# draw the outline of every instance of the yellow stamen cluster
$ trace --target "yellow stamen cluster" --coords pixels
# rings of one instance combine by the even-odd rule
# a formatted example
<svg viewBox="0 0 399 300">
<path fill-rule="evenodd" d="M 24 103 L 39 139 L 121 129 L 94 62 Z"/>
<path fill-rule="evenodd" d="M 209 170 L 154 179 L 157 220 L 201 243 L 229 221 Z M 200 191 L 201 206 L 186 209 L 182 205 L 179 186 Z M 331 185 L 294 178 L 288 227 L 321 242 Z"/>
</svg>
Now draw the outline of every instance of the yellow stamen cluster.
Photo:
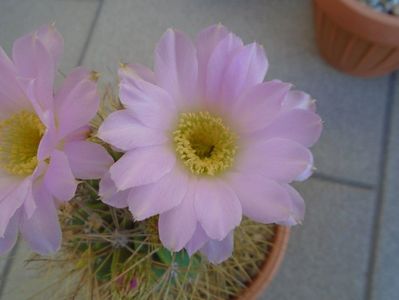
<svg viewBox="0 0 399 300">
<path fill-rule="evenodd" d="M 45 131 L 45 127 L 35 113 L 25 111 L 21 111 L 2 121 L 0 121 L 0 168 L 5 170 L 14 175 L 25 176 L 32 174 L 37 164 L 37 153 L 40 141 Z"/>
<path fill-rule="evenodd" d="M 236 144 L 236 138 L 235 134 L 231 132 L 229 128 L 224 125 L 221 118 L 214 116 L 207 112 L 198 112 L 196 113 L 183 113 L 180 117 L 178 127 L 173 133 L 176 152 L 185 166 L 194 174 L 199 175 L 208 175 L 212 176 L 217 175 L 232 166 L 237 149 Z"/>
</svg>

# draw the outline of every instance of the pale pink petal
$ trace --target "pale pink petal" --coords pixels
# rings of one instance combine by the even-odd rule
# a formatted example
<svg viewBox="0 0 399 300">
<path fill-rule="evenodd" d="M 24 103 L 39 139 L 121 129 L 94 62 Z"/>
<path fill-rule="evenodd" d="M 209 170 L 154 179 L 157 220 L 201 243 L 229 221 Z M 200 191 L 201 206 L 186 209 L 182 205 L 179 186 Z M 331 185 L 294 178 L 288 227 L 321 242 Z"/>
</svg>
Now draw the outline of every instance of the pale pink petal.
<svg viewBox="0 0 399 300">
<path fill-rule="evenodd" d="M 213 263 L 214 264 L 218 264 L 224 261 L 230 257 L 232 255 L 234 247 L 234 232 L 232 232 L 228 234 L 226 238 L 221 241 L 213 240 L 209 240 L 201 250 L 202 253 L 208 258 L 209 262 Z"/>
<path fill-rule="evenodd" d="M 108 153 L 101 145 L 86 141 L 78 141 L 65 144 L 64 151 L 67 156 L 72 172 L 76 178 L 85 179 L 97 179 L 101 178 L 104 174 L 114 162 L 112 158 Z"/>
<path fill-rule="evenodd" d="M 198 66 L 196 50 L 191 40 L 183 33 L 175 30 L 169 29 L 161 38 L 155 50 L 155 58 L 154 67 L 157 81 L 160 87 L 164 88 L 177 101 L 182 104 L 193 101 L 197 91 L 197 84 Z"/>
<path fill-rule="evenodd" d="M 232 114 L 235 121 L 240 124 L 240 131 L 243 133 L 252 132 L 266 127 L 271 121 L 277 117 L 281 110 L 281 105 L 287 93 L 292 85 L 275 80 L 258 84 L 249 89 L 233 106 Z"/>
<path fill-rule="evenodd" d="M 89 125 L 85 125 L 77 129 L 68 135 L 63 139 L 65 143 L 76 141 L 80 141 L 85 140 L 88 138 L 89 138 L 91 130 Z"/>
<path fill-rule="evenodd" d="M 0 237 L 4 237 L 7 227 L 11 219 L 15 214 L 20 207 L 21 207 L 28 197 L 33 197 L 32 190 L 32 182 L 30 177 L 27 177 L 14 188 L 9 190 L 8 189 L 8 193 L 3 194 L 0 200 Z"/>
<path fill-rule="evenodd" d="M 122 103 L 130 112 L 134 117 L 147 127 L 154 128 L 164 131 L 169 129 L 171 123 L 175 121 L 176 115 L 176 104 L 168 93 L 158 86 L 142 79 L 128 64 L 119 69 L 119 74 L 121 81 L 119 95 Z"/>
<path fill-rule="evenodd" d="M 310 147 L 315 144 L 320 137 L 322 129 L 322 122 L 319 116 L 311 111 L 300 109 L 291 109 L 293 110 L 286 111 L 282 113 L 256 135 L 259 139 L 264 140 L 275 138 L 280 138 L 289 139 L 298 142 L 306 147 Z"/>
<path fill-rule="evenodd" d="M 313 166 L 313 157 L 311 153 L 307 148 L 296 142 L 286 139 L 274 138 L 266 141 L 249 144 L 242 150 L 237 158 L 236 169 L 245 173 L 253 172 L 264 177 L 286 183 L 293 181 L 300 175 Z"/>
<path fill-rule="evenodd" d="M 166 146 L 151 146 L 153 147 L 140 148 L 127 152 L 110 168 L 111 177 L 118 189 L 119 190 L 126 190 L 126 189 L 143 185 L 156 182 L 173 169 L 176 159 L 172 151 Z"/>
<path fill-rule="evenodd" d="M 59 141 L 59 136 L 58 136 L 54 121 L 50 121 L 50 123 L 47 127 L 44 134 L 41 139 L 40 143 L 39 144 L 37 155 L 38 160 L 43 160 L 49 157 L 51 153 L 58 143 Z"/>
<path fill-rule="evenodd" d="M 55 65 L 59 65 L 60 60 L 63 53 L 64 43 L 63 37 L 61 35 L 57 30 L 55 26 L 55 24 L 47 24 L 49 25 L 44 25 L 38 29 L 36 33 L 38 37 L 51 55 L 55 64 Z"/>
<path fill-rule="evenodd" d="M 25 215 L 29 218 L 33 215 L 37 207 L 37 205 L 35 201 L 34 197 L 27 197 L 24 202 L 23 205 L 23 207 L 21 207 L 21 210 L 23 210 Z"/>
<path fill-rule="evenodd" d="M 51 100 L 48 105 L 41 102 L 38 99 L 36 91 L 36 85 L 37 79 L 22 78 L 18 78 L 20 86 L 21 86 L 30 102 L 31 109 L 27 110 L 37 113 L 36 114 L 45 126 L 48 127 L 54 123 L 54 113 L 52 109 L 53 101 Z"/>
<path fill-rule="evenodd" d="M 107 204 L 117 208 L 123 208 L 128 207 L 127 199 L 131 190 L 132 189 L 128 189 L 123 191 L 118 191 L 115 185 L 110 176 L 109 172 L 107 172 L 102 178 L 100 182 L 99 189 L 99 194 L 101 198 L 102 201 Z"/>
<path fill-rule="evenodd" d="M 298 175 L 295 179 L 297 181 L 304 181 L 308 179 L 308 178 L 312 176 L 314 169 L 314 163 L 313 156 L 311 156 L 309 163 L 303 172 Z"/>
<path fill-rule="evenodd" d="M 56 197 L 59 201 L 69 201 L 74 195 L 77 187 L 77 183 L 74 177 L 71 169 L 69 163 L 68 159 L 65 153 L 58 150 L 54 150 L 50 158 L 50 162 L 46 173 L 44 176 L 44 181 L 45 185 L 52 195 Z"/>
<path fill-rule="evenodd" d="M 255 43 L 253 43 L 238 50 L 237 52 L 231 60 L 227 68 L 223 77 L 222 90 L 222 98 L 227 105 L 238 98 L 244 91 L 253 86 L 262 82 L 268 68 L 268 62 L 263 48 Z"/>
<path fill-rule="evenodd" d="M 188 187 L 187 192 L 180 205 L 164 213 L 160 214 L 159 219 L 159 233 L 160 239 L 163 245 L 170 250 L 175 251 L 180 251 L 188 242 L 192 237 L 195 231 L 197 222 L 193 203 L 195 191 L 195 183 L 191 182 Z"/>
<path fill-rule="evenodd" d="M 25 215 L 29 218 L 32 216 L 35 211 L 37 207 L 34 197 L 33 196 L 31 197 L 27 197 L 24 202 L 21 208 L 21 209 Z"/>
<path fill-rule="evenodd" d="M 202 227 L 211 239 L 221 240 L 225 238 L 230 231 L 240 224 L 242 216 L 242 210 L 239 199 L 232 189 L 227 184 L 220 180 L 212 178 L 212 180 L 204 179 L 199 180 L 197 186 L 195 193 L 195 200 L 194 205 L 197 218 Z"/>
<path fill-rule="evenodd" d="M 314 99 L 308 94 L 298 90 L 291 90 L 287 95 L 285 99 L 282 104 L 282 110 L 301 109 L 308 110 L 314 112 L 316 111 L 316 104 Z"/>
<path fill-rule="evenodd" d="M 18 210 L 11 219 L 8 224 L 3 237 L 0 237 L 0 256 L 5 254 L 11 250 L 14 246 L 17 240 L 19 227 L 20 213 Z"/>
<path fill-rule="evenodd" d="M 231 33 L 226 27 L 221 24 L 215 24 L 217 25 L 212 25 L 200 31 L 197 36 L 195 40 L 195 45 L 197 49 L 198 63 L 205 66 L 205 68 L 208 63 L 209 59 L 217 45 L 230 33 Z"/>
<path fill-rule="evenodd" d="M 180 204 L 187 191 L 188 179 L 187 175 L 176 166 L 172 171 L 164 176 L 155 183 L 142 186 L 132 189 L 128 199 L 129 207 L 130 210 L 136 220 L 140 221 L 155 215 L 160 214 L 173 208 Z"/>
<path fill-rule="evenodd" d="M 197 49 L 198 69 L 199 92 L 205 97 L 206 83 L 206 78 L 208 63 L 211 56 L 216 46 L 230 33 L 228 29 L 221 24 L 217 24 L 206 28 L 200 32 L 197 36 L 195 43 Z"/>
<path fill-rule="evenodd" d="M 128 190 L 120 191 L 116 191 L 115 193 L 108 197 L 103 197 L 102 200 L 105 203 L 113 207 L 118 208 L 126 208 L 128 207 L 128 203 L 127 200 L 131 191 L 131 189 L 126 189 Z"/>
<path fill-rule="evenodd" d="M 109 115 L 101 125 L 98 132 L 98 137 L 121 150 L 127 151 L 135 148 L 163 144 L 168 141 L 168 138 L 164 132 L 146 127 L 139 122 L 126 110 L 123 110 L 117 111 Z"/>
<path fill-rule="evenodd" d="M 298 192 L 291 186 L 287 184 L 283 185 L 290 195 L 291 205 L 291 212 L 289 217 L 285 220 L 279 222 L 277 223 L 283 225 L 288 226 L 293 226 L 299 224 L 301 224 L 305 214 L 305 204 L 304 200 Z"/>
<path fill-rule="evenodd" d="M 61 235 L 62 235 L 56 208 L 52 197 L 44 184 L 39 185 L 34 187 L 34 196 L 36 200 L 37 208 L 31 218 L 24 216 L 22 218 L 20 227 L 22 236 L 26 240 L 33 251 L 43 255 L 49 254 L 55 252 L 60 248 L 61 242 Z"/>
<path fill-rule="evenodd" d="M 152 70 L 145 66 L 140 64 L 122 64 L 119 69 L 118 72 L 120 79 L 125 78 L 131 80 L 135 80 L 138 76 L 145 81 L 150 82 L 148 83 L 156 84 L 156 81 L 155 74 Z"/>
<path fill-rule="evenodd" d="M 20 184 L 23 180 L 21 177 L 12 175 L 6 171 L 0 168 L 0 204 L 3 198 L 4 198 Z"/>
<path fill-rule="evenodd" d="M 8 117 L 11 115 L 24 109 L 31 111 L 32 107 L 17 80 L 15 67 L 12 61 L 8 57 L 4 51 L 0 46 L 0 120 Z"/>
<path fill-rule="evenodd" d="M 57 103 L 56 110 L 60 132 L 60 136 L 64 137 L 65 136 L 88 123 L 96 115 L 99 104 L 99 97 L 96 88 L 96 83 L 92 79 L 89 72 L 79 68 L 76 69 L 67 77 L 66 82 L 67 87 L 61 88 L 60 92 L 56 94 L 56 98 L 55 102 Z M 83 76 L 84 72 L 86 76 Z"/>
<path fill-rule="evenodd" d="M 32 33 L 15 40 L 12 51 L 13 60 L 15 64 L 18 76 L 28 78 L 35 79 L 34 86 L 35 95 L 38 102 L 43 109 L 53 109 L 53 85 L 56 67 L 51 54 L 47 50 L 41 41 L 35 33 Z"/>
<path fill-rule="evenodd" d="M 86 68 L 82 67 L 77 67 L 73 69 L 71 73 L 66 76 L 63 81 L 61 86 L 57 89 L 55 99 L 54 99 L 57 110 L 60 110 L 63 105 L 65 105 L 65 102 L 68 98 L 68 96 L 72 90 L 76 87 L 82 82 L 86 81 L 90 76 L 91 74 Z"/>
<path fill-rule="evenodd" d="M 230 63 L 231 59 L 236 52 L 244 46 L 240 38 L 230 32 L 223 40 L 219 42 L 213 51 L 211 55 L 207 66 L 206 77 L 206 90 L 205 92 L 207 101 L 212 102 L 217 102 L 221 100 L 221 90 L 224 79 L 225 73 Z"/>
<path fill-rule="evenodd" d="M 38 164 L 31 177 L 32 182 L 35 182 L 36 185 L 39 182 L 43 182 L 43 175 L 44 173 L 47 169 L 47 163 L 44 161 L 40 161 Z M 35 211 L 37 207 L 36 201 L 35 197 L 31 196 L 33 197 L 27 197 L 24 202 L 23 207 L 24 213 L 28 218 L 32 217 L 32 216 Z"/>
<path fill-rule="evenodd" d="M 284 187 L 277 183 L 271 180 L 263 178 L 260 176 L 251 174 L 231 173 L 228 176 L 228 182 L 239 198 L 242 208 L 243 214 L 255 221 L 267 224 L 279 222 L 289 218 L 291 211 L 291 200 L 290 195 Z"/>
<path fill-rule="evenodd" d="M 194 254 L 204 246 L 209 239 L 205 232 L 202 228 L 200 224 L 198 223 L 196 227 L 196 229 L 192 237 L 188 243 L 186 244 L 184 248 L 185 248 L 189 256 L 191 256 Z"/>
</svg>

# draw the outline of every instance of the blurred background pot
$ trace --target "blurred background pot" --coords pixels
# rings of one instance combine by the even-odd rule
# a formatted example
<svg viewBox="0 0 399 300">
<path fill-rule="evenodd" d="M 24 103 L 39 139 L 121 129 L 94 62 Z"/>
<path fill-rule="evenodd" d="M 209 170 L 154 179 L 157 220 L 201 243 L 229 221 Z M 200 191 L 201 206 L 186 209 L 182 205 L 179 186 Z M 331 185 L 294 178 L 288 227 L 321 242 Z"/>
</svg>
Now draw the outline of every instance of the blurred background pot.
<svg viewBox="0 0 399 300">
<path fill-rule="evenodd" d="M 321 54 L 327 62 L 339 70 L 353 75 L 366 77 L 384 75 L 399 68 L 399 17 L 390 15 L 376 11 L 356 0 L 313 0 L 314 4 L 314 11 L 316 34 L 316 38 Z"/>
</svg>

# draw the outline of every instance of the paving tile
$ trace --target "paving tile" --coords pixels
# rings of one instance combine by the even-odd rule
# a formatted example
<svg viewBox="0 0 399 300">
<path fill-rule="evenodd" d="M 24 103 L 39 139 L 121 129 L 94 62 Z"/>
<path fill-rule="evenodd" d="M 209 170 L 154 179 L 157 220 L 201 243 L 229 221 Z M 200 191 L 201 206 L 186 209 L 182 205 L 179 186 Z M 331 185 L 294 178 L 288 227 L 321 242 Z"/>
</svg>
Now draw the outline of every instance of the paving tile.
<svg viewBox="0 0 399 300">
<path fill-rule="evenodd" d="M 193 36 L 201 28 L 221 21 L 248 42 L 255 40 L 263 44 L 268 54 L 271 66 L 268 79 L 277 78 L 296 83 L 297 87 L 310 92 L 319 101 L 319 110 L 325 122 L 325 130 L 320 142 L 315 148 L 316 165 L 320 172 L 373 184 L 376 182 L 380 140 L 385 99 L 387 88 L 387 78 L 367 79 L 359 79 L 341 74 L 325 64 L 318 55 L 314 40 L 311 1 L 271 0 L 244 1 L 182 0 L 154 0 L 140 1 L 118 0 L 106 0 L 88 52 L 86 62 L 109 75 L 114 76 L 118 62 L 139 62 L 152 66 L 152 55 L 154 47 L 162 33 L 169 27 L 183 29 Z"/>
<path fill-rule="evenodd" d="M 308 183 L 299 185 L 299 189 L 307 204 L 307 211 L 303 225 L 293 228 L 291 237 L 285 259 L 276 277 L 260 299 L 265 300 L 294 300 L 357 300 L 364 299 L 369 252 L 374 203 L 375 196 L 373 192 L 322 181 L 312 178 Z"/>
<path fill-rule="evenodd" d="M 58 29 L 64 37 L 65 41 L 65 49 L 60 68 L 63 72 L 67 72 L 77 64 L 89 32 L 90 26 L 95 15 L 97 7 L 100 3 L 96 0 L 42 0 L 38 1 L 24 0 L 0 0 L 0 44 L 9 55 L 11 52 L 12 44 L 15 39 L 35 29 L 44 24 L 50 23 L 55 21 Z"/>
<path fill-rule="evenodd" d="M 57 299 L 54 292 L 66 287 L 64 286 L 59 287 L 59 284 L 55 285 L 56 289 L 54 291 L 54 282 L 56 282 L 59 277 L 53 276 L 56 274 L 48 271 L 44 268 L 40 269 L 38 264 L 27 264 L 27 261 L 32 257 L 32 253 L 25 242 L 21 241 L 19 242 L 11 267 L 7 276 L 5 287 L 0 296 L 0 299 L 9 300 L 34 299 Z"/>
<path fill-rule="evenodd" d="M 4 257 L 0 257 L 0 284 L 4 277 L 2 276 L 4 276 L 3 271 L 6 265 L 7 261 L 7 257 L 6 256 Z"/>
<path fill-rule="evenodd" d="M 1 273 L 0 280 L 0 288 L 1 286 L 0 295 L 0 299 L 9 299 L 8 295 L 4 295 L 4 291 L 7 285 L 9 277 L 9 273 L 13 263 L 16 259 L 18 259 L 19 242 L 17 242 L 17 244 L 13 250 L 7 256 L 1 257 L 0 258 L 0 266 L 1 270 L 0 275 Z M 24 269 L 21 273 L 25 273 Z M 6 271 L 6 265 L 8 266 Z"/>
<path fill-rule="evenodd" d="M 12 259 L 11 267 L 7 275 L 8 276 L 2 276 L 2 280 L 6 280 L 3 284 L 3 290 L 0 291 L 0 299 L 13 299 L 11 298 L 18 299 L 14 297 L 15 291 L 11 292 L 9 287 L 12 286 L 20 285 L 20 281 L 14 281 L 16 276 L 15 275 L 15 266 L 21 264 L 19 263 L 23 263 L 23 260 L 28 258 L 28 251 L 25 252 L 27 253 L 22 253 L 24 249 L 21 247 L 19 242 L 15 249 L 14 255 Z M 22 268 L 17 269 L 21 269 L 16 272 L 21 276 L 26 275 L 26 271 Z M 14 272 L 14 276 L 10 276 L 10 271 Z M 9 260 L 12 258 L 8 254 L 7 259 Z"/>
<path fill-rule="evenodd" d="M 6 266 L 9 260 L 10 257 L 11 256 L 8 255 L 0 257 L 0 287 L 3 286 L 4 286 L 6 278 Z M 1 297 L 1 293 L 0 291 L 0 295 Z M 1 287 L 0 289 L 1 291 Z"/>
<path fill-rule="evenodd" d="M 1 291 L 4 286 L 5 286 L 7 271 L 9 268 L 12 262 L 11 263 L 11 258 L 15 257 L 16 251 L 16 249 L 12 249 L 7 255 L 1 256 L 0 257 L 0 300 L 1 298 Z"/>
<path fill-rule="evenodd" d="M 396 94 L 393 111 L 392 130 L 390 136 L 389 143 L 386 179 L 384 186 L 383 201 L 382 217 L 379 235 L 378 248 L 376 263 L 376 267 L 374 275 L 373 294 L 372 300 L 387 300 L 396 299 L 399 294 L 399 220 L 398 177 L 399 179 L 399 78 L 396 83 Z"/>
</svg>

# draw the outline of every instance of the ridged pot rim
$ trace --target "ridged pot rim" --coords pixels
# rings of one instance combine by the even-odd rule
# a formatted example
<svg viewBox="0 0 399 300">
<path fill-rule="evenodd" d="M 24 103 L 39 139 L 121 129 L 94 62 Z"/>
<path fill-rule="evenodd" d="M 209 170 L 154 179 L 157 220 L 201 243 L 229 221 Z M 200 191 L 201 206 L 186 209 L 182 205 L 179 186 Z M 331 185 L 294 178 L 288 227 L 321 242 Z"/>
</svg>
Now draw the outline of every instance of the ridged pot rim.
<svg viewBox="0 0 399 300">
<path fill-rule="evenodd" d="M 269 254 L 265 256 L 265 260 L 262 265 L 259 272 L 256 276 L 248 285 L 241 295 L 240 295 L 234 300 L 255 300 L 266 288 L 271 282 L 275 276 L 280 266 L 285 254 L 287 247 L 290 235 L 290 228 L 288 227 L 277 225 L 276 228 L 271 250 Z"/>
<path fill-rule="evenodd" d="M 346 30 L 369 40 L 389 45 L 399 45 L 399 16 L 394 16 L 376 11 L 357 0 L 313 0 L 320 9 L 336 22 L 338 26 L 342 27 Z"/>
</svg>

